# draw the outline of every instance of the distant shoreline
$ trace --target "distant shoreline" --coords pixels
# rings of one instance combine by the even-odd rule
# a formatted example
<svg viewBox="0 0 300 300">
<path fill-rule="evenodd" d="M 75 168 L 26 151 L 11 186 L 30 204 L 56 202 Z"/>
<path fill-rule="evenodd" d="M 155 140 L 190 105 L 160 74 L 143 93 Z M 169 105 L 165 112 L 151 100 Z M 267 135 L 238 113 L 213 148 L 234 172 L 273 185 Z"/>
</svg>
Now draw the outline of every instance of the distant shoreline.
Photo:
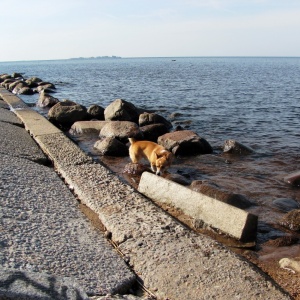
<svg viewBox="0 0 300 300">
<path fill-rule="evenodd" d="M 87 60 L 102 59 L 120 59 L 123 57 L 115 56 L 98 56 L 96 57 L 83 57 L 69 58 L 69 60 Z"/>
</svg>

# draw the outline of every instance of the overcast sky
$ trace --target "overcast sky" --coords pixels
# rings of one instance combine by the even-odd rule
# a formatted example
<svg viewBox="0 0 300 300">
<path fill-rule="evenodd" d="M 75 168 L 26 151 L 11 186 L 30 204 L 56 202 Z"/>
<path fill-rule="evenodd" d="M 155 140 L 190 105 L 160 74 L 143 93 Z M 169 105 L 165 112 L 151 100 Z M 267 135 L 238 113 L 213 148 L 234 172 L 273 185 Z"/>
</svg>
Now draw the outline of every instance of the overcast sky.
<svg viewBox="0 0 300 300">
<path fill-rule="evenodd" d="M 140 0 L 17 0 L 13 1 L 5 0 L 0 0 L 0 24 L 1 32 L 0 61 L 59 59 L 74 57 L 83 57 L 113 55 L 125 57 L 189 56 L 300 56 L 300 0 Z"/>
</svg>

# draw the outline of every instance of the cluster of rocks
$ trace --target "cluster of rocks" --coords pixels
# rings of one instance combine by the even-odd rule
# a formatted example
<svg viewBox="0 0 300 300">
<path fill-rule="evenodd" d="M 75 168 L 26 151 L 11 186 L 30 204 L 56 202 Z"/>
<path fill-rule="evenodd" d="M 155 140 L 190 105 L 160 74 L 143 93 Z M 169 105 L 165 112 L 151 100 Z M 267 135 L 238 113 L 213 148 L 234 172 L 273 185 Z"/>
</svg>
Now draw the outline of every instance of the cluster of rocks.
<svg viewBox="0 0 300 300">
<path fill-rule="evenodd" d="M 37 77 L 33 77 L 26 79 L 24 78 L 22 74 L 18 73 L 13 73 L 12 75 L 6 74 L 1 74 L 0 77 L 0 85 L 15 94 L 31 95 L 35 93 L 40 93 L 43 91 L 49 93 L 53 93 L 56 88 L 54 84 L 47 82 L 46 82 L 41 79 Z"/>
</svg>

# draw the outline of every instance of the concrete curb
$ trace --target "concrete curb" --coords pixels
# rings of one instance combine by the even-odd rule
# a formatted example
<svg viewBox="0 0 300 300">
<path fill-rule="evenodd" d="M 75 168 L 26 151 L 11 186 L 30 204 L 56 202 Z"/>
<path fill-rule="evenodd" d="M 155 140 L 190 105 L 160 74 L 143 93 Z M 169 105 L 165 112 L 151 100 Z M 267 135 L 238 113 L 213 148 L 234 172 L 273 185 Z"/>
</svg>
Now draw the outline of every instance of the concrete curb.
<svg viewBox="0 0 300 300">
<path fill-rule="evenodd" d="M 141 193 L 159 203 L 165 203 L 180 209 L 186 214 L 198 221 L 202 221 L 207 224 L 239 240 L 246 242 L 255 242 L 257 226 L 257 216 L 253 215 L 243 210 L 222 202 L 200 193 L 192 190 L 176 183 L 150 173 L 144 172 L 141 177 L 138 189 Z"/>
<path fill-rule="evenodd" d="M 23 113 L 23 121 L 25 126 L 31 133 L 42 148 L 52 159 L 57 170 L 78 196 L 80 200 L 97 213 L 101 221 L 111 233 L 112 240 L 119 245 L 119 249 L 147 287 L 156 294 L 159 299 L 239 299 L 291 299 L 288 295 L 283 291 L 268 277 L 243 259 L 208 237 L 194 233 L 182 225 L 128 185 L 103 166 L 95 163 L 67 138 L 60 133 L 53 133 L 47 134 L 47 128 L 54 125 L 43 120 L 45 133 L 39 128 L 37 137 L 36 135 L 35 122 L 26 119 L 26 113 Z M 0 96 L 11 105 L 20 106 L 14 95 L 7 97 L 0 91 Z"/>
</svg>

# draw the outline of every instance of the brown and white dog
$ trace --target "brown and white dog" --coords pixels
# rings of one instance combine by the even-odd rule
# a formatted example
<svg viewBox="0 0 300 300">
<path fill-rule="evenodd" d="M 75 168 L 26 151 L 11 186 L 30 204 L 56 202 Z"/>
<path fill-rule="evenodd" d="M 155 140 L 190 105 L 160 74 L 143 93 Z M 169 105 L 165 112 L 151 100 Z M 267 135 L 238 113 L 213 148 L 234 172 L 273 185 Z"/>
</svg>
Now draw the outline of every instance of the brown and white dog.
<svg viewBox="0 0 300 300">
<path fill-rule="evenodd" d="M 137 163 L 143 158 L 147 159 L 150 163 L 152 171 L 158 175 L 163 174 L 167 169 L 171 165 L 173 156 L 171 152 L 167 151 L 164 147 L 150 141 L 138 141 L 132 138 L 129 138 L 130 144 L 129 151 L 129 155 L 133 163 Z"/>
</svg>

